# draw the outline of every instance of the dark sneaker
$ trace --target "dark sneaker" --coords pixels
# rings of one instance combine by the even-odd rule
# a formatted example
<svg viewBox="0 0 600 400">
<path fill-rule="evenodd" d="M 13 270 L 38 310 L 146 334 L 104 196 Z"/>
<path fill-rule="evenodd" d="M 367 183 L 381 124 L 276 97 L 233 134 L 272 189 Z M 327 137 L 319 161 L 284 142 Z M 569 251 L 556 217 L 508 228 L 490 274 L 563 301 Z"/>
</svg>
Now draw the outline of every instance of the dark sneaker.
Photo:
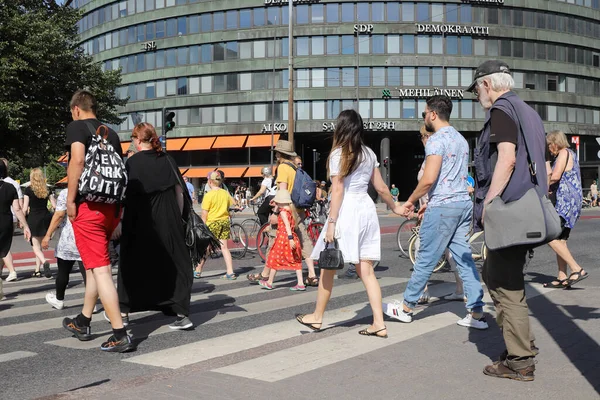
<svg viewBox="0 0 600 400">
<path fill-rule="evenodd" d="M 76 319 L 67 317 L 63 319 L 63 327 L 72 333 L 81 341 L 88 341 L 92 339 L 91 330 L 91 326 L 86 326 L 88 327 L 78 325 Z"/>
<path fill-rule="evenodd" d="M 52 273 L 50 269 L 50 265 L 48 261 L 46 261 L 45 263 L 44 261 L 43 268 L 44 276 L 49 279 L 52 278 Z"/>
<path fill-rule="evenodd" d="M 193 324 L 191 320 L 187 317 L 181 317 L 176 320 L 176 321 L 169 325 L 169 328 L 175 330 L 183 330 L 188 329 L 193 327 Z"/>
<path fill-rule="evenodd" d="M 534 381 L 534 376 L 535 366 L 530 366 L 524 369 L 518 370 L 514 370 L 505 365 L 504 362 L 496 362 L 496 363 L 486 366 L 483 371 L 484 374 L 493 377 L 510 379 L 520 381 Z"/>
<path fill-rule="evenodd" d="M 111 335 L 106 342 L 102 343 L 100 350 L 108 352 L 116 352 L 121 353 L 130 351 L 135 349 L 135 347 L 130 336 L 126 335 L 125 337 L 118 341 L 115 336 Z"/>
</svg>

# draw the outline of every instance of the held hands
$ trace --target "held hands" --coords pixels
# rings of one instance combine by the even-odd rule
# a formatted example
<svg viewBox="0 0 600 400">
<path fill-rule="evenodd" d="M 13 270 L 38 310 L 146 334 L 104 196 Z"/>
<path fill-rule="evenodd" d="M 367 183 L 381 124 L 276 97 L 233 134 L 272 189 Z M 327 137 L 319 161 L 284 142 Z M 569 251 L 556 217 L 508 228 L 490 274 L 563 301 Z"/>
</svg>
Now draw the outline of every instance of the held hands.
<svg viewBox="0 0 600 400">
<path fill-rule="evenodd" d="M 289 239 L 290 247 L 293 250 L 297 249 L 296 248 L 296 243 L 293 239 Z"/>
<path fill-rule="evenodd" d="M 335 230 L 335 223 L 328 223 L 328 225 L 326 233 L 324 240 L 327 243 L 332 243 L 334 242 Z"/>
<path fill-rule="evenodd" d="M 394 207 L 393 211 L 395 214 L 403 216 L 407 218 L 411 218 L 414 212 L 415 207 L 414 204 L 410 203 L 411 202 L 407 202 L 403 204 L 396 203 L 395 207 Z"/>
<path fill-rule="evenodd" d="M 43 250 L 47 250 L 49 247 L 49 242 L 51 239 L 51 237 L 47 235 L 43 238 L 41 245 L 41 246 Z"/>
<path fill-rule="evenodd" d="M 31 232 L 29 227 L 27 226 L 26 226 L 23 231 L 24 233 L 24 238 L 26 242 L 29 242 L 31 239 Z"/>
</svg>

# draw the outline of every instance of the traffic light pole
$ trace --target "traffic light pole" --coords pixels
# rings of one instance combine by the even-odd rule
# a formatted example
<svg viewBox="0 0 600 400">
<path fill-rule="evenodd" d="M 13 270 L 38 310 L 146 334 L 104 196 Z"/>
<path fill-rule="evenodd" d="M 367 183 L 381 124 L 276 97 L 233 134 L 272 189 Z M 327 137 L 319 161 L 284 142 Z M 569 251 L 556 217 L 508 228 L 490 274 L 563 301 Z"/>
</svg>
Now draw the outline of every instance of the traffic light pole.
<svg viewBox="0 0 600 400">
<path fill-rule="evenodd" d="M 163 150 L 166 154 L 167 150 L 167 143 L 166 124 L 165 115 L 166 117 L 166 107 L 163 107 L 162 112 L 162 120 L 161 124 L 162 134 L 164 138 L 163 140 L 164 142 L 164 148 Z"/>
<path fill-rule="evenodd" d="M 316 173 L 317 153 L 316 149 L 313 148 L 312 150 L 313 152 L 313 173 L 312 178 L 315 179 L 316 179 Z"/>
</svg>

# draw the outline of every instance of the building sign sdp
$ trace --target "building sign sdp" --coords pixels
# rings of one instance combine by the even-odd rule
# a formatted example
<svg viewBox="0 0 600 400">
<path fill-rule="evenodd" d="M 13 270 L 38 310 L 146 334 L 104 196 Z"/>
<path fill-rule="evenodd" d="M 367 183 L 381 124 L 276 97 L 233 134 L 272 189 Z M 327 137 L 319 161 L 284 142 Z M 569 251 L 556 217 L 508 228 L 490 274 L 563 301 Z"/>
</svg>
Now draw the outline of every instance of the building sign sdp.
<svg viewBox="0 0 600 400">
<path fill-rule="evenodd" d="M 372 24 L 355 24 L 354 27 L 354 33 L 357 34 L 371 34 L 373 31 L 374 25 Z"/>
<path fill-rule="evenodd" d="M 417 33 L 427 33 L 450 34 L 462 35 L 479 36 L 485 36 L 489 35 L 489 27 L 485 26 L 468 26 L 449 24 L 416 24 Z"/>
<path fill-rule="evenodd" d="M 390 89 L 382 89 L 382 98 L 390 98 L 394 97 L 405 98 L 428 98 L 435 95 L 444 95 L 450 98 L 455 99 L 462 99 L 464 96 L 464 90 L 460 89 L 441 89 L 436 87 L 432 89 L 430 88 L 401 89 L 397 89 L 399 94 L 395 97 Z"/>
</svg>

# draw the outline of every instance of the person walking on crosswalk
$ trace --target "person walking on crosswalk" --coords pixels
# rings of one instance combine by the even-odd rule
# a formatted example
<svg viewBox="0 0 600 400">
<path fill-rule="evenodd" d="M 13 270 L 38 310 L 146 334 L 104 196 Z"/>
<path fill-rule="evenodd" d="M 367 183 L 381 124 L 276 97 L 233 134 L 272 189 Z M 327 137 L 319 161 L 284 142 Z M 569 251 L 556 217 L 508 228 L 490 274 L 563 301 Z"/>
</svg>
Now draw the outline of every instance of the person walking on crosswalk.
<svg viewBox="0 0 600 400">
<path fill-rule="evenodd" d="M 13 260 L 12 253 L 9 251 L 4 258 L 0 258 L 0 273 L 3 266 L 6 266 L 9 271 L 9 275 L 6 279 L 6 282 L 17 281 L 17 274 L 14 265 Z M 20 185 L 13 179 L 9 176 L 6 176 L 3 180 L 4 182 L 12 184 L 17 192 L 18 200 L 21 210 L 23 210 L 23 194 Z M 13 218 L 13 227 L 12 232 L 16 228 L 18 220 L 16 215 L 11 205 L 11 207 Z M 8 174 L 8 160 L 5 158 L 0 158 L 0 162 L 4 164 L 6 168 Z"/>
<path fill-rule="evenodd" d="M 311 255 L 312 259 L 317 260 L 326 243 L 331 243 L 337 240 L 345 262 L 355 264 L 357 272 L 366 289 L 373 314 L 373 324 L 367 328 L 358 332 L 362 335 L 387 338 L 387 331 L 383 318 L 381 290 L 373 269 L 373 262 L 381 259 L 381 235 L 375 205 L 368 193 L 369 182 L 372 182 L 379 195 L 394 212 L 398 214 L 399 206 L 394 203 L 392 196 L 380 173 L 376 157 L 373 151 L 363 143 L 364 130 L 362 117 L 355 110 L 344 110 L 338 117 L 333 139 L 333 143 L 328 162 L 328 171 L 332 184 L 331 204 L 329 217 Z M 331 295 L 335 270 L 326 270 L 322 269 L 315 310 L 312 314 L 305 315 L 301 314 L 296 315 L 297 321 L 315 331 L 321 329 L 325 310 Z"/>
</svg>

